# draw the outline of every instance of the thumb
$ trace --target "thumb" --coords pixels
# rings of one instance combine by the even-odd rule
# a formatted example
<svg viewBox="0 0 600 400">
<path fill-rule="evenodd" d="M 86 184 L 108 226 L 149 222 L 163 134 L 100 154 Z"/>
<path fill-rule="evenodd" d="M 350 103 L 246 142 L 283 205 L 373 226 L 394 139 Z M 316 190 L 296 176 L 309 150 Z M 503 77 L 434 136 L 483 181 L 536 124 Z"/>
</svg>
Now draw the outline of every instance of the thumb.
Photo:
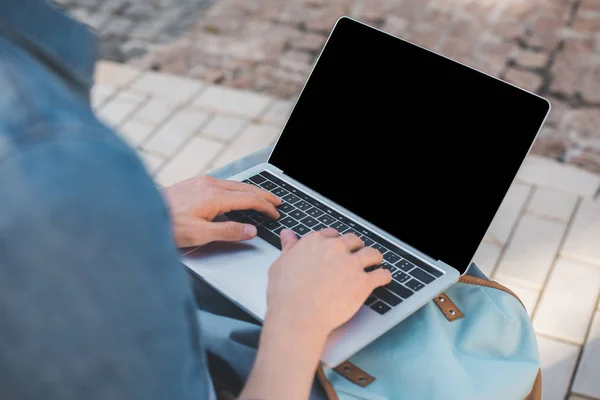
<svg viewBox="0 0 600 400">
<path fill-rule="evenodd" d="M 236 222 L 229 221 L 225 222 L 212 222 L 208 224 L 208 235 L 211 239 L 211 241 L 240 241 L 252 239 L 256 236 L 257 232 L 256 227 L 250 224 L 244 224 Z"/>
<path fill-rule="evenodd" d="M 284 252 L 290 250 L 298 241 L 299 240 L 297 236 L 292 230 L 285 229 L 280 232 L 280 237 L 282 245 L 282 251 Z"/>
<path fill-rule="evenodd" d="M 372 290 L 378 287 L 386 285 L 390 283 L 392 279 L 391 273 L 388 269 L 379 268 L 375 270 L 367 273 L 368 277 L 367 278 Z"/>
</svg>

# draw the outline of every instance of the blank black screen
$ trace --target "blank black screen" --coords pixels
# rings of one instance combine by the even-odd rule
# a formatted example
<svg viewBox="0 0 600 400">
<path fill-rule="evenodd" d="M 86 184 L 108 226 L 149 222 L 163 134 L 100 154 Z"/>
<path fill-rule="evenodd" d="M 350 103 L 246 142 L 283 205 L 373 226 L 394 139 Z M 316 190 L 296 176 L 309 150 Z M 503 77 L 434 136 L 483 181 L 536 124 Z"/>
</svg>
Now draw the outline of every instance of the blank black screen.
<svg viewBox="0 0 600 400">
<path fill-rule="evenodd" d="M 411 44 L 343 17 L 337 24 L 297 103 L 269 161 L 287 174 L 419 250 L 456 268 L 462 273 L 468 266 L 547 114 L 549 106 L 546 100 Z"/>
</svg>

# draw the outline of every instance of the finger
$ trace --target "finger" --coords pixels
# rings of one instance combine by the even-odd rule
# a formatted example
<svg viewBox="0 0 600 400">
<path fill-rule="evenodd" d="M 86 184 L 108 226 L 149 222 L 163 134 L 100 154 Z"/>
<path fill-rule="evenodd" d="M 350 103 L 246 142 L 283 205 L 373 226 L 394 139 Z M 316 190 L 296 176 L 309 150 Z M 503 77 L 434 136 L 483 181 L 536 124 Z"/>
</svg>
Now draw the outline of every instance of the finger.
<svg viewBox="0 0 600 400">
<path fill-rule="evenodd" d="M 297 243 L 299 239 L 293 230 L 283 229 L 280 234 L 280 238 L 282 245 L 282 251 L 284 252 L 289 250 Z"/>
<path fill-rule="evenodd" d="M 386 269 L 380 268 L 370 272 L 366 273 L 367 275 L 367 279 L 369 288 L 369 292 L 378 287 L 386 285 L 390 283 L 392 279 L 392 275 L 390 271 Z"/>
<path fill-rule="evenodd" d="M 326 228 L 319 231 L 317 231 L 317 233 L 329 238 L 336 238 L 340 236 L 340 234 L 336 229 L 332 228 Z"/>
<path fill-rule="evenodd" d="M 365 245 L 363 241 L 356 235 L 352 233 L 348 234 L 346 234 L 341 236 L 339 240 L 343 241 L 348 249 L 352 252 L 354 252 L 364 247 Z"/>
<path fill-rule="evenodd" d="M 236 181 L 224 180 L 217 180 L 213 183 L 217 186 L 223 189 L 229 190 L 236 191 L 248 192 L 253 193 L 261 197 L 267 201 L 277 206 L 281 204 L 281 199 L 276 196 L 268 191 L 253 185 L 241 182 Z"/>
<path fill-rule="evenodd" d="M 206 224 L 205 228 L 207 231 L 207 236 L 216 241 L 240 241 L 252 239 L 256 236 L 257 230 L 255 226 L 249 224 L 245 224 L 229 221 L 225 222 L 211 222 Z"/>
<path fill-rule="evenodd" d="M 383 261 L 383 257 L 381 253 L 377 250 L 373 248 L 369 247 L 364 247 L 354 253 L 355 256 L 359 258 L 360 262 L 362 268 L 366 268 L 371 266 L 380 265 Z"/>
<path fill-rule="evenodd" d="M 244 210 L 253 209 L 268 215 L 269 216 L 276 219 L 280 216 L 278 211 L 275 207 L 275 205 L 254 193 L 241 191 L 224 191 L 221 195 L 221 204 L 223 208 L 220 212 L 226 212 L 234 210 Z"/>
</svg>

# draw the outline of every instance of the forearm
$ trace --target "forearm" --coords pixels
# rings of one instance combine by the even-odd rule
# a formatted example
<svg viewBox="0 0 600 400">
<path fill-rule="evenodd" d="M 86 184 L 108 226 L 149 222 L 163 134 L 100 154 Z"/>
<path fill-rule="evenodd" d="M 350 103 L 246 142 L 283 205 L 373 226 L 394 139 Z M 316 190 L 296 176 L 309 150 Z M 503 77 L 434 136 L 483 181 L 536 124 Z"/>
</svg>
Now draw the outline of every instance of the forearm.
<svg viewBox="0 0 600 400">
<path fill-rule="evenodd" d="M 295 327 L 272 320 L 266 319 L 261 336 L 259 348 L 253 369 L 245 387 L 241 395 L 240 400 L 258 399 L 263 400 L 277 400 L 281 399 L 294 400 L 308 400 L 313 381 L 325 340 L 325 335 L 315 332 L 310 328 Z"/>
</svg>

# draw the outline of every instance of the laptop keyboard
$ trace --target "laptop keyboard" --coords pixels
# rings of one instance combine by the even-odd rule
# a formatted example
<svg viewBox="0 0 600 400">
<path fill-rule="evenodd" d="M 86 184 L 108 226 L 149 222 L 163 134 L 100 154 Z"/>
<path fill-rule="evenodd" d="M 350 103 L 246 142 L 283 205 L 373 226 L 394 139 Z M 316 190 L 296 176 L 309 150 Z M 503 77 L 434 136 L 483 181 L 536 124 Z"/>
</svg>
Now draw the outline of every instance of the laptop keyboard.
<svg viewBox="0 0 600 400">
<path fill-rule="evenodd" d="M 282 204 L 277 208 L 281 215 L 278 220 L 274 220 L 262 213 L 253 210 L 233 211 L 225 214 L 228 218 L 234 221 L 257 225 L 258 236 L 277 248 L 281 250 L 281 244 L 279 234 L 284 228 L 291 229 L 300 237 L 328 227 L 336 228 L 341 234 L 354 233 L 364 241 L 365 245 L 379 250 L 383 254 L 384 262 L 380 265 L 368 269 L 384 268 L 391 271 L 393 279 L 390 284 L 376 289 L 364 304 L 380 314 L 384 314 L 436 279 L 442 276 L 442 272 L 424 263 L 398 247 L 318 201 L 268 172 L 264 171 L 243 181 L 269 191 L 282 199 Z"/>
</svg>

